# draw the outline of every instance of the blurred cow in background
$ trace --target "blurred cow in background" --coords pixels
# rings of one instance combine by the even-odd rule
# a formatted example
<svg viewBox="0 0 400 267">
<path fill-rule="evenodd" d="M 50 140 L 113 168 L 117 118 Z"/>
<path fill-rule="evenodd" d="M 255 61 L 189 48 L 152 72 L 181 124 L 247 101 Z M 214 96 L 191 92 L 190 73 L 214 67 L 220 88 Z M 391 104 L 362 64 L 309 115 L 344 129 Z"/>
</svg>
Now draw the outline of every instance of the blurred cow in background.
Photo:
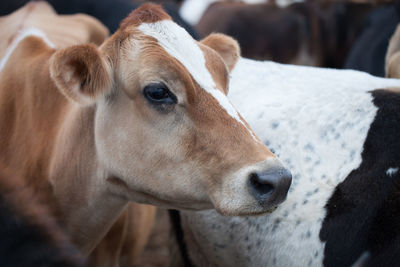
<svg viewBox="0 0 400 267">
<path fill-rule="evenodd" d="M 347 55 L 363 28 L 365 19 L 369 11 L 376 6 L 370 3 L 359 3 L 330 1 L 326 2 L 307 1 L 300 3 L 295 3 L 283 8 L 272 3 L 253 4 L 226 2 L 217 2 L 210 5 L 204 13 L 196 26 L 200 36 L 204 36 L 212 32 L 220 32 L 230 35 L 238 40 L 241 46 L 244 57 L 262 60 L 271 60 L 282 63 L 340 68 L 344 65 Z"/>
<path fill-rule="evenodd" d="M 384 76 L 385 71 L 384 67 L 385 55 L 388 47 L 389 39 L 394 32 L 397 25 L 400 21 L 400 1 L 394 1 L 394 3 L 379 8 L 370 12 L 364 24 L 363 31 L 355 43 L 351 50 L 344 66 L 344 68 L 365 71 L 376 76 Z"/>
<path fill-rule="evenodd" d="M 188 0 L 183 3 L 180 13 L 189 23 L 196 26 L 200 36 L 204 36 L 212 32 L 221 32 L 232 36 L 238 40 L 242 49 L 243 56 L 254 59 L 265 60 L 271 60 L 282 63 L 339 68 L 348 68 L 366 71 L 372 74 L 382 76 L 384 72 L 383 61 L 389 38 L 393 32 L 395 26 L 400 20 L 396 6 L 399 1 L 315 1 L 311 0 L 301 1 L 246 1 L 222 1 L 208 0 L 200 1 Z"/>
<path fill-rule="evenodd" d="M 200 36 L 205 36 L 211 32 L 218 32 L 225 33 L 237 39 L 241 47 L 243 56 L 249 58 L 261 60 L 271 60 L 284 63 L 294 63 L 306 65 L 317 65 L 316 49 L 311 49 L 312 44 L 311 39 L 314 34 L 315 30 L 310 27 L 316 24 L 306 20 L 305 12 L 309 12 L 302 7 L 286 8 L 282 8 L 268 3 L 256 4 L 218 2 L 209 6 L 196 26 Z"/>
</svg>

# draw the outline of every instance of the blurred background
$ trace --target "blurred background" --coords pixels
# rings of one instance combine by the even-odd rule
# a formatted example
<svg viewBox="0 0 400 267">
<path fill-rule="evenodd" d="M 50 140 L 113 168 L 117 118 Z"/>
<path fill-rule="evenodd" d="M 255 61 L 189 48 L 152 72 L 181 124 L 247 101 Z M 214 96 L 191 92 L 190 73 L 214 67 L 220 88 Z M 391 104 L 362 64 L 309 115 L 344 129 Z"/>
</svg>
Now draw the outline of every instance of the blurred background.
<svg viewBox="0 0 400 267">
<path fill-rule="evenodd" d="M 156 0 L 151 2 L 160 3 L 176 22 L 182 26 L 196 39 L 201 39 L 213 32 L 225 33 L 237 39 L 241 47 L 242 56 L 258 60 L 270 60 L 282 63 L 322 67 L 362 70 L 377 76 L 384 76 L 384 62 L 389 40 L 400 21 L 400 0 L 393 1 L 381 0 L 372 1 L 368 0 L 251 0 L 244 1 L 230 0 L 221 1 L 211 0 Z M 48 0 L 59 14 L 87 13 L 97 18 L 107 26 L 111 33 L 118 29 L 120 21 L 128 15 L 135 8 L 147 1 L 131 0 Z M 170 256 L 168 249 L 171 240 L 169 234 L 174 225 L 174 217 L 165 210 L 159 209 L 152 237 L 145 253 L 136 266 L 164 266 Z M 29 1 L 23 0 L 2 0 L 0 4 L 0 16 L 8 14 L 21 7 Z"/>
<path fill-rule="evenodd" d="M 324 67 L 353 69 L 365 71 L 378 76 L 384 76 L 384 59 L 389 40 L 400 20 L 400 0 L 297 0 L 248 0 L 244 1 L 234 0 L 154 0 L 162 5 L 175 21 L 185 28 L 196 39 L 200 39 L 212 32 L 226 33 L 239 41 L 244 57 L 260 60 L 271 60 L 282 63 Z M 49 0 L 48 2 L 61 14 L 86 13 L 97 18 L 107 26 L 111 33 L 118 29 L 120 22 L 130 11 L 146 1 L 134 0 Z M 0 15 L 6 15 L 26 4 L 28 0 L 8 0 L 0 2 Z"/>
</svg>

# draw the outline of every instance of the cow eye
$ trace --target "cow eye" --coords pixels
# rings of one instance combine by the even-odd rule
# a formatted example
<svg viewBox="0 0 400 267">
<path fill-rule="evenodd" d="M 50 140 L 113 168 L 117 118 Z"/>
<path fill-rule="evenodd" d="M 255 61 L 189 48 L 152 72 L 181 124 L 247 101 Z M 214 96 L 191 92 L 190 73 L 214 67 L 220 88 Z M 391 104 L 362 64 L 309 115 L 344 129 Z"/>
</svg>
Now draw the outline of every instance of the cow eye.
<svg viewBox="0 0 400 267">
<path fill-rule="evenodd" d="M 156 83 L 158 84 L 152 84 L 148 85 L 143 89 L 143 93 L 146 99 L 151 103 L 157 105 L 169 105 L 176 104 L 177 102 L 177 97 L 169 90 L 167 86 L 161 83 Z"/>
</svg>

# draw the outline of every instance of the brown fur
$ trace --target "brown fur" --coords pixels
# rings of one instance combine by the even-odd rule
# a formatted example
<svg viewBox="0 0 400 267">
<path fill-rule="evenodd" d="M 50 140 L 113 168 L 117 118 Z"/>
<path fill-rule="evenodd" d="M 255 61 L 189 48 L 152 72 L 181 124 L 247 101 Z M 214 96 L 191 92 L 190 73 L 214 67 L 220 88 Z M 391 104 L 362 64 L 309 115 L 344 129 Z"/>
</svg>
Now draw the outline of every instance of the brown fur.
<svg viewBox="0 0 400 267">
<path fill-rule="evenodd" d="M 142 23 L 151 23 L 166 19 L 171 21 L 171 17 L 162 9 L 161 5 L 156 5 L 147 3 L 141 6 L 130 13 L 127 18 L 124 19 L 121 23 L 121 29 L 124 29 L 130 26 L 138 26 Z"/>
<path fill-rule="evenodd" d="M 13 41 L 20 30 L 29 27 L 41 29 L 58 48 L 68 47 L 68 46 L 81 43 L 87 43 L 91 42 L 99 45 L 105 40 L 108 35 L 108 31 L 106 27 L 100 23 L 97 19 L 83 14 L 67 15 L 60 16 L 56 14 L 54 10 L 48 3 L 41 1 L 30 2 L 22 8 L 17 10 L 11 14 L 2 18 L 1 21 L 2 29 L 0 33 L 1 42 L 0 43 L 0 58 L 3 57 L 7 46 Z"/>
<path fill-rule="evenodd" d="M 283 8 L 270 2 L 254 4 L 248 4 L 237 1 L 218 1 L 209 6 L 196 26 L 200 36 L 204 37 L 214 32 L 227 34 L 238 40 L 244 57 L 259 60 L 271 60 L 276 62 L 293 64 L 319 66 L 325 67 L 342 68 L 353 45 L 364 28 L 364 21 L 370 11 L 378 5 L 371 3 L 353 3 L 349 1 L 307 1 L 291 4 Z"/>
<path fill-rule="evenodd" d="M 196 28 L 200 36 L 204 37 L 213 32 L 217 32 L 227 34 L 238 40 L 244 57 L 260 60 L 271 60 L 284 63 L 294 63 L 303 49 L 306 54 L 309 45 L 306 39 L 305 22 L 303 16 L 286 8 L 281 8 L 270 3 L 250 4 L 239 2 L 217 2 L 210 5 L 203 15 Z"/>
<path fill-rule="evenodd" d="M 94 266 L 98 267 L 105 266 L 131 266 L 135 264 L 145 247 L 151 232 L 155 215 L 156 208 L 153 206 L 131 203 L 127 209 L 123 213 L 114 224 L 110 230 L 101 242 L 91 254 L 90 266 Z"/>
<path fill-rule="evenodd" d="M 222 34 L 211 34 L 203 40 L 202 41 L 203 44 L 210 47 L 216 51 L 217 51 L 219 55 L 221 55 L 223 59 L 229 70 L 230 71 L 232 70 L 238 60 L 240 56 L 240 49 L 239 45 L 236 40 L 232 38 Z M 232 53 L 232 51 L 234 51 L 237 53 Z"/>
</svg>

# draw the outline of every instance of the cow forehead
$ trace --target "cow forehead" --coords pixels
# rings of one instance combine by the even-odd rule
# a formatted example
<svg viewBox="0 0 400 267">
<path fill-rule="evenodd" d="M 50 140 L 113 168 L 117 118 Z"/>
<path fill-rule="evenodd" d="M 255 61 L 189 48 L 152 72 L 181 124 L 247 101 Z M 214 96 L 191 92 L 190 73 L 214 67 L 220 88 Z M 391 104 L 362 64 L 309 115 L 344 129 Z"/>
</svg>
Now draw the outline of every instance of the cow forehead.
<svg viewBox="0 0 400 267">
<path fill-rule="evenodd" d="M 138 29 L 144 34 L 155 38 L 160 46 L 170 55 L 179 61 L 187 70 L 200 87 L 217 100 L 219 104 L 227 113 L 230 116 L 247 128 L 252 136 L 257 140 L 253 133 L 246 125 L 228 99 L 220 90 L 218 90 L 214 80 L 206 65 L 206 60 L 202 50 L 197 43 L 186 31 L 171 20 L 163 20 L 151 23 L 143 23 L 138 26 Z"/>
</svg>

